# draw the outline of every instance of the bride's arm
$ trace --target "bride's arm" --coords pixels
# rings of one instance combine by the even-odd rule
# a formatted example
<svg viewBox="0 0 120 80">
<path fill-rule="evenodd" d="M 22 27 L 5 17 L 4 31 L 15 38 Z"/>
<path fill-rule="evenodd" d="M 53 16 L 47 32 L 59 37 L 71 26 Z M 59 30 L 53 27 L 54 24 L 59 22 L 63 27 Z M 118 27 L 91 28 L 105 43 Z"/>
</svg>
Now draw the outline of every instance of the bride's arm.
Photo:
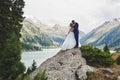
<svg viewBox="0 0 120 80">
<path fill-rule="evenodd" d="M 68 35 L 71 31 L 72 33 L 74 29 L 72 26 L 68 32 Z"/>
</svg>

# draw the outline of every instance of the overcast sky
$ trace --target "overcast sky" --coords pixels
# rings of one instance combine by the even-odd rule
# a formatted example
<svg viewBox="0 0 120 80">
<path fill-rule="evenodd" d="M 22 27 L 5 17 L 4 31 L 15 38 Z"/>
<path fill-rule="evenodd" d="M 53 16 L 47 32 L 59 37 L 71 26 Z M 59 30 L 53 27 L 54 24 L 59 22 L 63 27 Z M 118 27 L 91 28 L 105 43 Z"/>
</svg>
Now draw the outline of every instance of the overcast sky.
<svg viewBox="0 0 120 80">
<path fill-rule="evenodd" d="M 68 26 L 68 25 L 72 19 L 76 20 L 80 25 L 80 30 L 84 31 L 86 33 L 90 32 L 90 31 L 96 27 L 97 27 L 103 23 L 103 22 L 114 19 L 115 18 L 120 18 L 120 0 L 25 0 L 26 4 L 25 2 L 26 5 L 24 9 L 25 13 L 25 15 L 31 15 L 37 18 L 42 22 L 49 25 L 53 26 L 55 24 L 59 24 L 63 26 Z"/>
</svg>

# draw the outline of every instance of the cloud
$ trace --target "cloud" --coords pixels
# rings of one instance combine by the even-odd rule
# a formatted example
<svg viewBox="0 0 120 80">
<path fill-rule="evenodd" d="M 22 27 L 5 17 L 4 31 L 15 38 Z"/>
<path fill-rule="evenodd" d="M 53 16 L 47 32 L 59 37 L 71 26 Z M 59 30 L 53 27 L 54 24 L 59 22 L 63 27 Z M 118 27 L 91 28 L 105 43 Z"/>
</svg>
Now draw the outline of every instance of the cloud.
<svg viewBox="0 0 120 80">
<path fill-rule="evenodd" d="M 51 25 L 58 24 L 65 26 L 69 26 L 68 25 L 72 19 L 75 19 L 80 25 L 80 29 L 86 33 L 90 31 L 94 28 L 98 26 L 104 22 L 104 21 L 113 19 L 114 18 L 120 17 L 120 0 L 25 0 L 26 4 L 26 6 L 24 10 L 25 11 L 25 15 L 32 15 L 40 19 L 41 21 Z"/>
</svg>

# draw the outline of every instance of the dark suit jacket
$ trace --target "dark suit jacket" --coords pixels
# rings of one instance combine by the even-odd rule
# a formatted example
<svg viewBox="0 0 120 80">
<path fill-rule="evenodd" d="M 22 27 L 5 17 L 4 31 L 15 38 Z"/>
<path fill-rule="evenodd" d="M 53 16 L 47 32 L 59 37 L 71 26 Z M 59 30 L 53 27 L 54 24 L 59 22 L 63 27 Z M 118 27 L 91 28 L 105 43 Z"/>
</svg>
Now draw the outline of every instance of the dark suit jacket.
<svg viewBox="0 0 120 80">
<path fill-rule="evenodd" d="M 77 23 L 75 23 L 73 32 L 75 33 L 79 33 L 78 27 L 79 29 L 79 24 Z"/>
</svg>

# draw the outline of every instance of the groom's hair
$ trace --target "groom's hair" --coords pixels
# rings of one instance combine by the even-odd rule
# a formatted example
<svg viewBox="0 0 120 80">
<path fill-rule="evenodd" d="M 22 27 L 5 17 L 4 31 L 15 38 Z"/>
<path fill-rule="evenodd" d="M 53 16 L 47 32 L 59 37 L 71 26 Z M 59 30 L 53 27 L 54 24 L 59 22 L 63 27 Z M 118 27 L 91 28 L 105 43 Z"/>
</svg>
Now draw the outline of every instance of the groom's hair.
<svg viewBox="0 0 120 80">
<path fill-rule="evenodd" d="M 75 20 L 72 20 L 72 23 L 75 23 Z"/>
</svg>

